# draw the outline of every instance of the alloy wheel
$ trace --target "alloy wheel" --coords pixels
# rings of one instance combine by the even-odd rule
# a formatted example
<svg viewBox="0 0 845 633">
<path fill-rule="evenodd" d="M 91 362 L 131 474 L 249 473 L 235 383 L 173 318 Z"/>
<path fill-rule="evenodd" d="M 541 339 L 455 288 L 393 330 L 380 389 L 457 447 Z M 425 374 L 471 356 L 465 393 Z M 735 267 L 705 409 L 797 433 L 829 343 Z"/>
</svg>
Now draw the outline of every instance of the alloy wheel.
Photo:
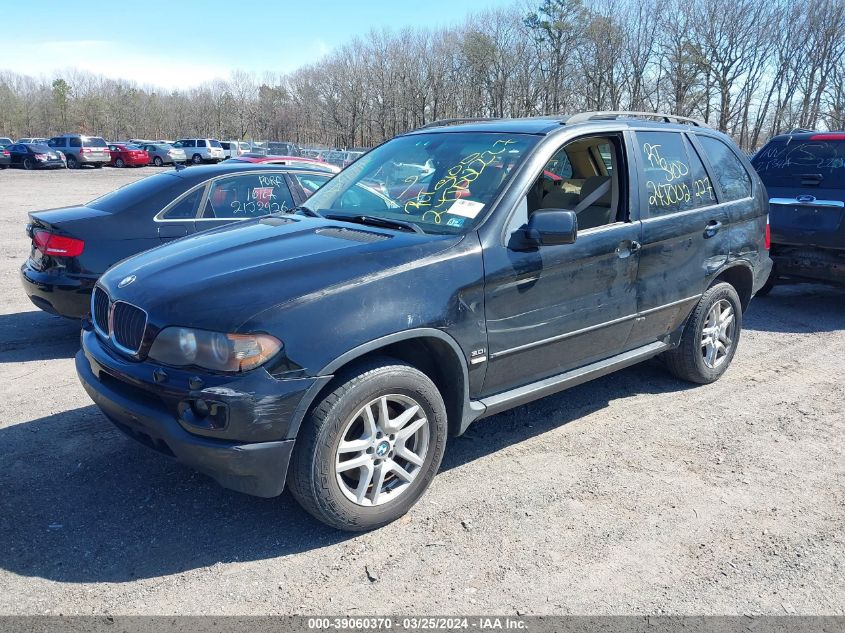
<svg viewBox="0 0 845 633">
<path fill-rule="evenodd" d="M 701 335 L 701 350 L 705 365 L 712 369 L 720 367 L 730 355 L 735 340 L 736 316 L 732 304 L 724 298 L 715 303 L 708 312 Z"/>
<path fill-rule="evenodd" d="M 405 395 L 391 394 L 373 399 L 358 410 L 346 423 L 335 456 L 335 470 L 337 482 L 344 495 L 352 502 L 362 506 L 376 506 L 393 501 L 405 492 L 420 473 L 429 449 L 429 422 L 421 405 L 414 399 Z"/>
</svg>

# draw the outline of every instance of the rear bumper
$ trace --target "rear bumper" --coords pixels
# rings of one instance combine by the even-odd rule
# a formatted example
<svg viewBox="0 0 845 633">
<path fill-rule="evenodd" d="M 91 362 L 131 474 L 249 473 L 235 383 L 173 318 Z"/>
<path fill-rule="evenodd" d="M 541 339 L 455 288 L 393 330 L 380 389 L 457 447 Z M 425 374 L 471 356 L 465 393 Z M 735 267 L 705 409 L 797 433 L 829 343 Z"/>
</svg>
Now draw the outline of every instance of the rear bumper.
<svg viewBox="0 0 845 633">
<path fill-rule="evenodd" d="M 98 163 L 103 164 L 109 163 L 111 159 L 111 155 L 99 155 L 95 154 L 93 155 L 85 153 L 85 154 L 80 153 L 75 155 L 76 159 L 81 163 L 88 164 L 94 164 Z"/>
<path fill-rule="evenodd" d="M 840 251 L 822 248 L 804 247 L 791 247 L 773 246 L 771 256 L 774 262 L 776 276 L 783 277 L 812 280 L 840 284 L 845 284 L 845 249 Z"/>
<path fill-rule="evenodd" d="M 110 421 L 126 434 L 147 446 L 170 456 L 210 476 L 224 487 L 255 496 L 272 497 L 281 494 L 284 488 L 288 464 L 294 443 L 292 421 L 307 390 L 315 383 L 315 379 L 276 380 L 261 369 L 235 376 L 221 377 L 207 376 L 166 367 L 167 379 L 161 383 L 154 382 L 154 372 L 163 368 L 152 363 L 132 361 L 118 357 L 104 347 L 97 335 L 89 329 L 82 329 L 82 347 L 75 359 L 77 373 L 85 390 Z M 220 433 L 225 437 L 211 437 L 212 433 L 192 426 L 189 412 L 181 413 L 177 402 L 199 397 L 228 410 L 228 424 Z M 203 378 L 208 386 L 199 390 L 189 388 L 189 381 Z M 244 440 L 245 436 L 260 437 L 261 441 Z"/>
<path fill-rule="evenodd" d="M 761 258 L 758 264 L 754 269 L 754 277 L 753 282 L 752 295 L 757 293 L 766 283 L 773 269 L 773 260 L 768 256 Z"/>
<path fill-rule="evenodd" d="M 69 276 L 52 273 L 46 273 L 33 269 L 29 259 L 20 267 L 21 279 L 24 290 L 35 306 L 49 313 L 69 318 L 80 319 L 89 314 L 90 310 L 91 293 L 98 278 L 94 277 Z"/>
</svg>

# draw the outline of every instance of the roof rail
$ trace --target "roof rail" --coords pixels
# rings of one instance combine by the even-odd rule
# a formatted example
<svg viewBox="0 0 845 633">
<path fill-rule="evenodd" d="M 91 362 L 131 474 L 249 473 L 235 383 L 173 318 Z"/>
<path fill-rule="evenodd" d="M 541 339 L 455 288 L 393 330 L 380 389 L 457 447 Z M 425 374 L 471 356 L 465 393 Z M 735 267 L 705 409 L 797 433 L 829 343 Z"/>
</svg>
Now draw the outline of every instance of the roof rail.
<svg viewBox="0 0 845 633">
<path fill-rule="evenodd" d="M 477 122 L 501 120 L 499 117 L 469 117 L 465 118 L 450 118 L 435 120 L 414 129 L 419 130 L 437 127 Z"/>
<path fill-rule="evenodd" d="M 709 127 L 702 121 L 688 117 L 662 113 L 634 111 L 593 111 L 591 112 L 584 112 L 575 114 L 565 119 L 562 123 L 567 124 L 572 124 L 601 119 L 613 119 L 627 117 L 632 117 L 660 119 L 667 123 L 674 121 L 680 123 L 686 123 L 698 127 Z"/>
<path fill-rule="evenodd" d="M 810 133 L 817 132 L 817 130 L 809 128 L 806 128 L 796 127 L 785 133 L 789 134 L 806 133 Z"/>
</svg>

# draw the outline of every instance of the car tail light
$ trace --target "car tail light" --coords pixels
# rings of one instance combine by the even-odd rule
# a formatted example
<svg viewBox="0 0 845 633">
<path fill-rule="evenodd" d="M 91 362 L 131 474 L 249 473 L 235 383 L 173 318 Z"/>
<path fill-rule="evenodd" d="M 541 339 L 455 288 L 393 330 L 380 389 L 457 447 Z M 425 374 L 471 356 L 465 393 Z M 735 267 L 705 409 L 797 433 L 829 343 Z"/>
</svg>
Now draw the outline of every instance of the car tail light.
<svg viewBox="0 0 845 633">
<path fill-rule="evenodd" d="M 770 226 L 769 217 L 767 214 L 766 218 L 765 235 L 765 239 L 764 241 L 766 249 L 770 249 L 771 245 L 771 231 Z"/>
<path fill-rule="evenodd" d="M 41 161 L 46 160 L 47 156 L 44 154 L 35 154 L 35 159 Z"/>
<path fill-rule="evenodd" d="M 84 249 L 84 241 L 73 238 L 57 235 L 44 230 L 36 230 L 33 234 L 33 243 L 37 249 L 46 255 L 51 255 L 69 257 L 75 257 L 80 255 Z"/>
<path fill-rule="evenodd" d="M 2 150 L 2 154 L 5 156 L 10 156 L 10 151 L 6 150 Z"/>
</svg>

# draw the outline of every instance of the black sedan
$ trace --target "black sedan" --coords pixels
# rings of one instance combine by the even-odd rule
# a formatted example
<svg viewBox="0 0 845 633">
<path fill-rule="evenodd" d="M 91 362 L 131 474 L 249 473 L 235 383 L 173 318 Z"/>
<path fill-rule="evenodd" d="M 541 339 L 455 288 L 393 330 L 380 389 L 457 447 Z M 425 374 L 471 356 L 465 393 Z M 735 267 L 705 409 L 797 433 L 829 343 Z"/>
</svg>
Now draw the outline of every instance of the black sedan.
<svg viewBox="0 0 845 633">
<path fill-rule="evenodd" d="M 90 297 L 95 282 L 110 266 L 123 259 L 175 239 L 233 222 L 291 210 L 300 205 L 312 191 L 334 175 L 316 168 L 298 168 L 287 166 L 228 163 L 220 165 L 166 171 L 137 181 L 84 205 L 29 213 L 27 233 L 32 242 L 30 257 L 21 268 L 22 281 L 25 291 L 35 305 L 45 311 L 70 318 L 82 318 L 90 313 Z"/>
<path fill-rule="evenodd" d="M 17 166 L 27 170 L 38 169 L 65 168 L 66 164 L 62 153 L 42 143 L 35 144 L 27 143 L 18 143 L 7 147 L 10 154 L 10 163 L 13 167 Z"/>
</svg>

